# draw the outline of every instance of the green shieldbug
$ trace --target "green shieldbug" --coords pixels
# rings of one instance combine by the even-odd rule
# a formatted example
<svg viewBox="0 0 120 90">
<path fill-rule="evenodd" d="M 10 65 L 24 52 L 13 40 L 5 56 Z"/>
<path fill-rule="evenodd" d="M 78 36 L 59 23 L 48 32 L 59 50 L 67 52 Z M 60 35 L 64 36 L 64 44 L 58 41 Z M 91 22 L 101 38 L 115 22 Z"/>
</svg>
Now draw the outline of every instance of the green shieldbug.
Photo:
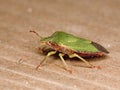
<svg viewBox="0 0 120 90">
<path fill-rule="evenodd" d="M 103 56 L 108 53 L 109 53 L 104 47 L 99 44 L 89 40 L 83 38 L 77 37 L 73 35 L 69 34 L 65 32 L 60 31 L 56 31 L 56 32 L 51 35 L 52 36 L 44 37 L 45 38 L 39 37 L 41 38 L 40 42 L 44 44 L 44 46 L 50 49 L 52 49 L 52 51 L 48 52 L 48 54 L 46 56 L 40 63 L 37 67 L 38 68 L 45 62 L 46 62 L 47 57 L 51 56 L 52 55 L 56 54 L 56 52 L 59 52 L 59 54 L 58 54 L 64 65 L 66 70 L 70 71 L 71 73 L 71 71 L 68 67 L 68 66 L 65 61 L 63 57 L 64 55 L 68 55 L 70 59 L 71 58 L 72 58 L 76 57 L 83 61 L 84 62 L 89 66 L 95 68 L 99 68 L 99 66 L 95 66 L 90 63 L 83 58 L 86 57 L 96 57 Z M 34 32 L 35 33 L 39 36 L 39 34 L 34 31 L 30 31 L 30 32 Z"/>
</svg>

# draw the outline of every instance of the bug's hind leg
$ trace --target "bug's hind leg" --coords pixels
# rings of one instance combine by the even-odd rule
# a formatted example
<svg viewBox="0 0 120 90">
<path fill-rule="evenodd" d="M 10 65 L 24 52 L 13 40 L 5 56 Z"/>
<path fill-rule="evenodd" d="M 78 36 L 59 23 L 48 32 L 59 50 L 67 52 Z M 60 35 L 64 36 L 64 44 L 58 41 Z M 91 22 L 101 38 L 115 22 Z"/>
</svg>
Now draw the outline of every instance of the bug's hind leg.
<svg viewBox="0 0 120 90">
<path fill-rule="evenodd" d="M 50 51 L 52 52 L 48 52 L 48 53 L 45 57 L 36 68 L 37 69 L 43 64 L 46 62 L 48 57 L 55 54 L 57 52 L 55 51 Z"/>
<path fill-rule="evenodd" d="M 102 68 L 99 66 L 95 66 L 90 63 L 80 56 L 76 54 L 69 55 L 70 58 L 76 57 L 80 59 L 81 60 L 90 67 L 93 68 L 100 68 L 98 69 Z"/>
<path fill-rule="evenodd" d="M 63 53 L 59 53 L 59 56 L 62 61 L 65 68 L 69 73 L 72 73 L 72 70 L 68 68 L 68 66 L 65 61 L 63 57 L 65 55 Z"/>
</svg>

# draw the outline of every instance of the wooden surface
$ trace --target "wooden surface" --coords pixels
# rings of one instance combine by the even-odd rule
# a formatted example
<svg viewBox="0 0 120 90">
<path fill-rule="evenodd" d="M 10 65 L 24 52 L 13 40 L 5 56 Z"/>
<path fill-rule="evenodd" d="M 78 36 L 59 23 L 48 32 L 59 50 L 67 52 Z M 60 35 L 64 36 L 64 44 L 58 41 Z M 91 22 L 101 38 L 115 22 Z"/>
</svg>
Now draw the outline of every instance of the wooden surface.
<svg viewBox="0 0 120 90">
<path fill-rule="evenodd" d="M 120 31 L 120 0 L 0 0 L 0 90 L 88 90 L 120 90 Z M 40 71 L 35 70 L 35 68 L 39 63 L 45 55 L 38 53 L 37 47 L 39 46 L 39 38 L 33 34 L 29 33 L 29 30 L 35 30 L 42 36 L 48 36 L 55 32 L 59 30 L 67 32 L 75 35 L 81 37 L 87 38 L 91 40 L 95 41 L 101 44 L 106 48 L 107 48 L 110 53 L 107 57 L 103 58 L 96 58 L 88 60 L 95 65 L 99 65 L 103 68 L 99 70 L 94 69 L 86 68 L 84 63 L 78 60 L 66 60 L 66 63 L 73 69 L 73 74 L 70 74 L 63 69 L 63 65 L 59 58 L 50 57 L 48 60 L 47 65 L 43 66 Z M 23 61 L 21 63 L 17 62 L 22 58 Z"/>
</svg>

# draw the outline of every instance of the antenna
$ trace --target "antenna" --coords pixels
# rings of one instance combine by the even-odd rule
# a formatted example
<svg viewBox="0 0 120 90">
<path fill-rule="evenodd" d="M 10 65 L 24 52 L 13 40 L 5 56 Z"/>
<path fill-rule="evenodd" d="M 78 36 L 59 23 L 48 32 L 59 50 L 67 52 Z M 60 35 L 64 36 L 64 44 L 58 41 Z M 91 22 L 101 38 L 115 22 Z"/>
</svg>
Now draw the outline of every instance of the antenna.
<svg viewBox="0 0 120 90">
<path fill-rule="evenodd" d="M 30 32 L 35 33 L 38 37 L 42 38 L 36 31 L 32 30 L 30 30 Z"/>
</svg>

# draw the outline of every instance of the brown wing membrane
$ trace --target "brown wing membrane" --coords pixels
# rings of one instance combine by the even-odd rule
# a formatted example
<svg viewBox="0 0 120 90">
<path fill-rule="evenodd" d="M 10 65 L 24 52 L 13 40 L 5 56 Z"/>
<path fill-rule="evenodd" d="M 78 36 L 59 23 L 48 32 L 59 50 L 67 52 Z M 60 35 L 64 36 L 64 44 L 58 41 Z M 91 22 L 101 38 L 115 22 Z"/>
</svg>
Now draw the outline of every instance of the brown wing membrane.
<svg viewBox="0 0 120 90">
<path fill-rule="evenodd" d="M 98 50 L 105 53 L 109 53 L 104 47 L 97 43 L 93 42 L 91 44 L 95 46 Z"/>
</svg>

